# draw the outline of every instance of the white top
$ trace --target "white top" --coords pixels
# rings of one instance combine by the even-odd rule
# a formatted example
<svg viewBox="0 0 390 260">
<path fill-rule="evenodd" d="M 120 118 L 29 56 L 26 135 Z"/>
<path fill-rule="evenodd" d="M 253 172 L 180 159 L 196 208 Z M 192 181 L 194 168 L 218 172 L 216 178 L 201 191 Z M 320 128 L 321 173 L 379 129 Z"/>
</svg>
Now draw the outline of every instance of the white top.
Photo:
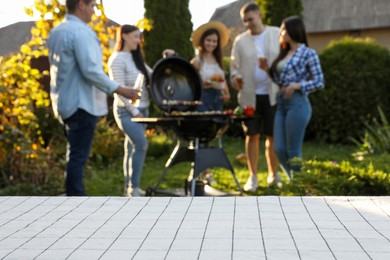
<svg viewBox="0 0 390 260">
<path fill-rule="evenodd" d="M 264 42 L 265 36 L 268 32 L 267 27 L 266 28 L 261 34 L 257 35 L 252 35 L 252 38 L 256 47 L 256 53 L 257 55 L 255 64 L 254 68 L 254 72 L 256 88 L 256 94 L 259 95 L 265 95 L 269 94 L 268 88 L 270 83 L 270 79 L 266 71 L 263 70 L 259 68 L 259 63 L 257 58 L 262 57 L 264 57 L 265 50 L 264 49 Z"/>
<path fill-rule="evenodd" d="M 139 102 L 133 103 L 128 99 L 118 94 L 114 94 L 114 105 L 124 107 L 134 116 L 138 114 L 139 112 L 138 108 L 144 108 L 149 106 L 149 102 L 148 93 L 145 86 L 144 81 L 144 76 L 137 68 L 135 64 L 132 56 L 130 52 L 124 52 L 120 51 L 118 52 L 114 52 L 110 57 L 108 63 L 109 70 L 109 74 L 110 78 L 114 80 L 120 84 L 134 89 L 140 89 L 142 92 Z"/>
<path fill-rule="evenodd" d="M 225 74 L 223 70 L 219 65 L 218 63 L 208 63 L 200 59 L 201 65 L 199 73 L 203 81 L 206 80 L 211 80 L 211 76 L 214 74 L 218 74 L 222 76 L 223 79 L 225 79 Z M 223 89 L 224 85 L 224 82 L 218 83 L 214 83 L 214 81 L 212 87 L 218 89 Z"/>
</svg>

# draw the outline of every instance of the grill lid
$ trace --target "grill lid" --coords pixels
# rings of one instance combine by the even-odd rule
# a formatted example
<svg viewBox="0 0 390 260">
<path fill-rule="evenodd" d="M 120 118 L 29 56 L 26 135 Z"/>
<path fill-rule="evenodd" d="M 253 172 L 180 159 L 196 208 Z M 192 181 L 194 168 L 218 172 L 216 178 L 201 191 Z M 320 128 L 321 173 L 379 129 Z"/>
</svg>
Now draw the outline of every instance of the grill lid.
<svg viewBox="0 0 390 260">
<path fill-rule="evenodd" d="M 177 111 L 183 111 L 194 110 L 197 105 L 201 104 L 200 100 L 202 88 L 201 81 L 198 72 L 190 63 L 179 57 L 167 57 L 169 58 L 162 59 L 157 62 L 153 69 L 150 88 L 150 96 L 154 103 L 162 110 L 166 112 Z"/>
</svg>

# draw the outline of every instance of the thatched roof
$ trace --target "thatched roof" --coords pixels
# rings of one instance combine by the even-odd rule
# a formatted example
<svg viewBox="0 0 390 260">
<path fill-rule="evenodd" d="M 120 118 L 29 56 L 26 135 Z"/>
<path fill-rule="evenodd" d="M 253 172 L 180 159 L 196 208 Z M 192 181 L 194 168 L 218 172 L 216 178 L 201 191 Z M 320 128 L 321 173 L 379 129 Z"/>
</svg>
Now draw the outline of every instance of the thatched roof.
<svg viewBox="0 0 390 260">
<path fill-rule="evenodd" d="M 302 0 L 304 10 L 303 15 L 306 27 L 308 33 L 347 31 L 390 27 L 390 0 Z M 242 6 L 248 2 L 252 2 L 252 0 L 238 0 L 229 4 L 223 6 L 216 9 L 210 20 L 216 20 L 221 22 L 231 28 L 243 28 L 239 13 Z"/>
</svg>

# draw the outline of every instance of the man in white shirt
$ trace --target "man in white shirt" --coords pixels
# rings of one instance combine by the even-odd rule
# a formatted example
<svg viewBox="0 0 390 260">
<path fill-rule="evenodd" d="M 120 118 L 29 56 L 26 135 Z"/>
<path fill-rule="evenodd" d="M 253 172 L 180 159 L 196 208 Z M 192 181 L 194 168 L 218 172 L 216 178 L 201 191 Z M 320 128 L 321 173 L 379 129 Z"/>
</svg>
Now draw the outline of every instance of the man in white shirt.
<svg viewBox="0 0 390 260">
<path fill-rule="evenodd" d="M 246 136 L 245 145 L 246 158 L 250 176 L 244 187 L 244 191 L 256 191 L 258 184 L 257 173 L 259 153 L 259 145 L 260 133 L 265 134 L 265 152 L 268 169 L 268 174 L 267 183 L 271 185 L 275 184 L 280 186 L 281 182 L 280 177 L 277 173 L 278 161 L 273 146 L 273 128 L 276 100 L 276 94 L 278 90 L 278 86 L 273 83 L 269 77 L 267 70 L 279 53 L 279 28 L 271 26 L 265 26 L 262 22 L 261 13 L 257 4 L 253 3 L 248 3 L 242 7 L 240 14 L 245 26 L 248 30 L 237 36 L 233 44 L 231 59 L 231 82 L 234 88 L 238 90 L 238 102 L 241 107 L 251 106 L 256 109 L 254 118 L 243 123 L 243 128 Z"/>
</svg>

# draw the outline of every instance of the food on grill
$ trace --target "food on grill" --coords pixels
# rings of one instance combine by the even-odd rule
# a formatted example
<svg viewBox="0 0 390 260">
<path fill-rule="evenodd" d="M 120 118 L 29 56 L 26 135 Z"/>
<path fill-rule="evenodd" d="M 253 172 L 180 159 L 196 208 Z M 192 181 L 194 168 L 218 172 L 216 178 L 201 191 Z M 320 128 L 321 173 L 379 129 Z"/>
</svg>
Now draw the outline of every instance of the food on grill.
<svg viewBox="0 0 390 260">
<path fill-rule="evenodd" d="M 213 81 L 221 83 L 225 81 L 222 75 L 217 73 L 215 73 L 211 75 L 210 80 Z"/>
<path fill-rule="evenodd" d="M 234 113 L 232 109 L 227 109 L 222 112 L 226 115 L 233 115 Z"/>
<path fill-rule="evenodd" d="M 233 114 L 236 116 L 242 116 L 244 112 L 243 108 L 240 106 L 238 106 L 234 109 Z"/>
<path fill-rule="evenodd" d="M 234 110 L 232 115 L 239 116 L 253 117 L 255 113 L 255 110 L 253 106 L 245 106 L 243 109 L 241 106 L 237 106 Z"/>
<path fill-rule="evenodd" d="M 162 102 L 163 105 L 171 106 L 175 106 L 179 105 L 188 106 L 194 105 L 195 106 L 202 105 L 203 103 L 202 101 L 196 100 L 195 101 L 189 100 L 167 100 L 166 99 L 162 100 Z"/>
<path fill-rule="evenodd" d="M 249 117 L 253 117 L 255 113 L 255 110 L 253 106 L 245 106 L 244 109 L 243 115 L 244 113 L 244 115 Z"/>
<path fill-rule="evenodd" d="M 203 112 L 197 111 L 172 111 L 170 114 L 170 115 L 175 116 L 204 116 L 217 115 L 221 115 L 224 113 L 221 111 L 217 111 L 214 110 L 210 111 L 201 111 Z"/>
</svg>

